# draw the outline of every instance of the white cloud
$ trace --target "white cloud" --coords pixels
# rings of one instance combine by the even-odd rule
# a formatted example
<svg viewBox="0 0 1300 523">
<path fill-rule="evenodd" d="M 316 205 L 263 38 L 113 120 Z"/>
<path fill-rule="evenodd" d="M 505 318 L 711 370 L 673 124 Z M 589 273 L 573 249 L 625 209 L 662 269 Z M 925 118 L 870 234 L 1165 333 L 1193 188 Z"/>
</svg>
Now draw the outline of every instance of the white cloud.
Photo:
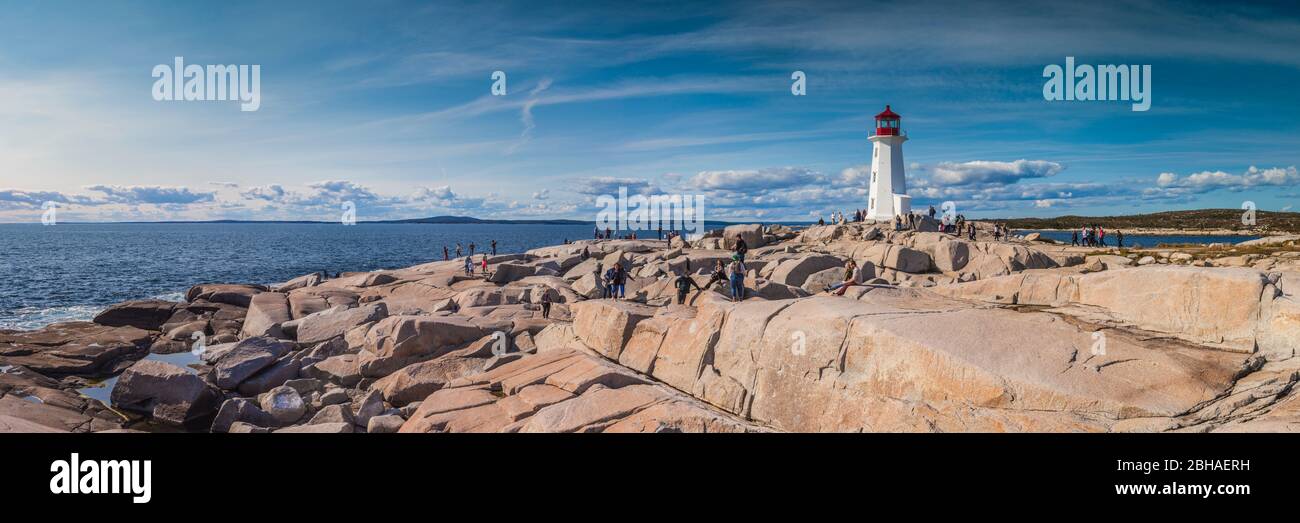
<svg viewBox="0 0 1300 523">
<path fill-rule="evenodd" d="M 1158 175 L 1157 186 L 1164 188 L 1177 188 L 1186 189 L 1199 193 L 1207 192 L 1218 189 L 1238 190 L 1261 186 L 1291 186 L 1300 185 L 1300 174 L 1295 166 L 1261 169 L 1251 165 L 1244 174 L 1232 174 L 1222 171 L 1203 171 L 1183 177 L 1171 172 L 1165 172 Z"/>
<path fill-rule="evenodd" d="M 1024 179 L 1050 177 L 1060 172 L 1065 168 L 1061 164 L 1049 161 L 1020 159 L 1012 162 L 988 161 L 971 161 L 959 163 L 945 162 L 934 165 L 932 177 L 935 182 L 948 185 L 988 184 L 1003 184 L 1014 183 Z"/>
</svg>

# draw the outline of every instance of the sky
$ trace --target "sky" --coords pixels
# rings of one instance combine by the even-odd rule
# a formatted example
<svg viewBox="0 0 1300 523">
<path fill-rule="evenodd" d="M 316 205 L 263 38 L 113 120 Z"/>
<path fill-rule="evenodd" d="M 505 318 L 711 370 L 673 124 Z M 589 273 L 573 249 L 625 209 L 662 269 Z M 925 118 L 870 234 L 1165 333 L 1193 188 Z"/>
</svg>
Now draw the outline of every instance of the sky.
<svg viewBox="0 0 1300 523">
<path fill-rule="evenodd" d="M 448 215 L 520 219 L 596 219 L 596 199 L 625 187 L 633 194 L 703 195 L 707 220 L 801 221 L 866 207 L 873 116 L 888 104 L 902 116 L 908 192 L 920 207 L 951 201 L 968 217 L 1111 215 L 1200 208 L 1239 208 L 1248 200 L 1262 210 L 1293 210 L 1300 192 L 1300 8 L 1289 3 L 1241 5 L 1222 2 L 699 2 L 695 3 L 491 2 L 231 2 L 7 2 L 0 23 L 0 222 L 38 222 L 52 201 L 61 221 L 248 220 L 337 220 L 350 201 L 358 221 Z M 1044 68 L 1076 63 L 1151 66 L 1150 109 L 1136 112 L 1129 101 L 1046 101 Z M 260 66 L 260 107 L 244 112 L 238 101 L 155 100 L 155 66 L 172 65 L 178 56 L 187 64 Z M 805 95 L 792 94 L 793 72 L 803 71 Z M 505 73 L 505 95 L 493 95 L 495 71 Z"/>
</svg>

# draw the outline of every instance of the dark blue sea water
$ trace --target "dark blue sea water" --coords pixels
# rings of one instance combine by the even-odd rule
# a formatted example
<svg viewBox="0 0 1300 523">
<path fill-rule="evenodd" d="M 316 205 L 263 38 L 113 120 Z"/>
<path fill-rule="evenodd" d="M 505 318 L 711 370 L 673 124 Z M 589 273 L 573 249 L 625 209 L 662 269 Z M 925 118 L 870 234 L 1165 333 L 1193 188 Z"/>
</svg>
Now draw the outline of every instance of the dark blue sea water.
<svg viewBox="0 0 1300 523">
<path fill-rule="evenodd" d="M 55 321 L 88 319 L 108 305 L 126 300 L 154 297 L 176 300 L 192 285 L 206 282 L 275 283 L 315 271 L 341 272 L 398 268 L 441 259 L 444 244 L 454 251 L 455 242 L 476 243 L 480 253 L 495 239 L 502 254 L 591 237 L 590 225 L 396 224 L 200 224 L 175 224 L 0 224 L 0 328 L 33 329 Z"/>
<path fill-rule="evenodd" d="M 1132 248 L 1144 247 L 1149 248 L 1161 245 L 1194 244 L 1206 245 L 1216 243 L 1234 244 L 1259 238 L 1257 235 L 1131 235 L 1126 233 L 1124 237 L 1124 246 Z M 1015 234 L 1026 234 L 1037 232 L 1046 238 L 1067 243 L 1071 241 L 1072 231 L 1015 230 Z M 1116 246 L 1114 231 L 1107 230 L 1105 240 L 1108 246 Z"/>
</svg>

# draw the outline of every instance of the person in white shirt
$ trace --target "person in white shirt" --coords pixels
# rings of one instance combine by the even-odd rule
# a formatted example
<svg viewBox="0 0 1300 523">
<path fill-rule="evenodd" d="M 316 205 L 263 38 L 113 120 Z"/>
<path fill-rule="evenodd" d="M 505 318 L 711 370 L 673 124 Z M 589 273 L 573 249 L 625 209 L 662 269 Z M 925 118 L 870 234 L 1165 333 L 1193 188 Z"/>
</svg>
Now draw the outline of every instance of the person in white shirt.
<svg viewBox="0 0 1300 523">
<path fill-rule="evenodd" d="M 863 276 L 861 269 L 854 260 L 849 260 L 846 265 L 846 272 L 845 279 L 841 282 L 826 287 L 826 292 L 832 292 L 836 295 L 842 296 L 849 286 L 861 285 Z"/>
</svg>

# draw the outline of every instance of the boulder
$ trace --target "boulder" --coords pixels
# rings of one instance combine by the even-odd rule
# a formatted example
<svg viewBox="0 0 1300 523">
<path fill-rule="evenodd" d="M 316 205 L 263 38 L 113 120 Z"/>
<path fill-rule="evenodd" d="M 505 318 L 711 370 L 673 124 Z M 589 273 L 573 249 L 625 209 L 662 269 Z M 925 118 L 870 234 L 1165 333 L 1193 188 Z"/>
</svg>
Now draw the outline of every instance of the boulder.
<svg viewBox="0 0 1300 523">
<path fill-rule="evenodd" d="M 657 308 L 625 301 L 607 300 L 582 301 L 573 305 L 574 322 L 573 327 L 574 332 L 588 347 L 609 358 L 617 360 L 622 349 L 630 337 L 637 323 L 654 315 Z"/>
<path fill-rule="evenodd" d="M 184 368 L 164 362 L 152 360 L 142 360 L 135 363 L 120 375 L 111 393 L 111 404 L 122 409 L 147 414 L 159 421 L 176 425 L 187 425 L 202 419 L 215 411 L 218 405 L 219 394 L 195 374 Z"/>
<path fill-rule="evenodd" d="M 515 281 L 525 277 L 531 276 L 537 271 L 538 267 L 517 263 L 503 263 L 496 266 L 488 280 L 495 283 L 507 283 Z M 558 271 L 558 263 L 553 269 Z"/>
<path fill-rule="evenodd" d="M 484 328 L 466 318 L 458 316 L 426 317 L 418 316 L 392 316 L 379 321 L 366 334 L 364 348 L 358 361 L 362 375 L 370 377 L 382 377 L 410 364 L 431 359 L 454 350 L 458 346 L 481 338 L 488 334 Z"/>
<path fill-rule="evenodd" d="M 829 269 L 838 268 L 842 271 L 845 264 L 844 260 L 835 256 L 819 254 L 807 254 L 800 257 L 783 261 L 778 264 L 769 279 L 775 282 L 796 287 L 802 286 L 812 274 Z"/>
<path fill-rule="evenodd" d="M 401 416 L 392 414 L 372 417 L 366 427 L 368 433 L 394 433 L 398 432 L 405 421 Z"/>
<path fill-rule="evenodd" d="M 229 284 L 202 284 L 190 288 L 186 295 L 186 301 L 191 303 L 202 301 L 232 305 L 247 308 L 251 301 L 253 295 L 269 290 L 261 285 Z"/>
<path fill-rule="evenodd" d="M 361 381 L 362 377 L 357 354 L 343 354 L 330 357 L 307 366 L 301 370 L 301 374 L 326 382 L 334 383 L 346 387 L 352 387 Z"/>
<path fill-rule="evenodd" d="M 285 425 L 291 424 L 299 420 L 307 412 L 307 406 L 298 392 L 291 387 L 281 386 L 273 389 L 262 396 L 260 400 L 260 407 L 280 424 Z"/>
<path fill-rule="evenodd" d="M 259 407 L 256 403 L 244 398 L 232 398 L 223 402 L 212 423 L 210 431 L 215 433 L 228 432 L 232 431 L 236 423 L 243 423 L 258 427 L 269 427 L 278 426 L 278 421 Z"/>
<path fill-rule="evenodd" d="M 735 240 L 738 236 L 744 240 L 749 249 L 753 249 L 761 247 L 765 245 L 765 240 L 763 234 L 763 228 L 761 224 L 744 224 L 740 225 L 731 225 L 724 228 L 723 236 L 727 242 L 728 247 L 734 247 Z"/>
<path fill-rule="evenodd" d="M 478 357 L 463 357 L 451 354 L 434 359 L 409 365 L 380 379 L 370 386 L 370 390 L 379 391 L 386 402 L 399 407 L 422 400 L 430 394 L 446 385 L 450 381 L 468 374 L 476 373 L 484 368 L 485 359 Z"/>
<path fill-rule="evenodd" d="M 297 289 L 317 286 L 324 281 L 322 273 L 317 272 L 297 277 L 281 284 L 272 286 L 271 290 L 275 292 L 284 293 Z"/>
<path fill-rule="evenodd" d="M 922 251 L 906 247 L 896 246 L 892 246 L 886 253 L 882 262 L 882 266 L 903 272 L 916 274 L 928 272 L 931 266 L 931 257 Z"/>
<path fill-rule="evenodd" d="M 255 295 L 251 298 L 249 307 L 240 333 L 242 337 L 260 336 L 282 337 L 283 333 L 280 329 L 280 324 L 292 320 L 288 295 L 276 292 L 264 292 Z"/>
<path fill-rule="evenodd" d="M 298 320 L 296 334 L 298 343 L 317 343 L 334 337 L 341 336 L 349 330 L 363 324 L 380 320 L 387 316 L 387 305 L 381 301 L 352 308 L 338 306 L 306 316 Z"/>
<path fill-rule="evenodd" d="M 241 383 L 289 352 L 294 347 L 286 342 L 268 337 L 256 337 L 243 339 L 213 361 L 215 384 L 222 389 L 233 390 Z"/>
<path fill-rule="evenodd" d="M 95 316 L 93 322 L 97 324 L 114 327 L 130 326 L 146 330 L 161 330 L 162 325 L 170 319 L 177 304 L 172 302 L 159 300 L 139 300 L 120 303 L 110 306 Z"/>
<path fill-rule="evenodd" d="M 961 240 L 939 241 L 933 248 L 933 263 L 940 272 L 952 272 L 961 271 L 971 259 L 971 247 L 968 242 Z"/>
</svg>

